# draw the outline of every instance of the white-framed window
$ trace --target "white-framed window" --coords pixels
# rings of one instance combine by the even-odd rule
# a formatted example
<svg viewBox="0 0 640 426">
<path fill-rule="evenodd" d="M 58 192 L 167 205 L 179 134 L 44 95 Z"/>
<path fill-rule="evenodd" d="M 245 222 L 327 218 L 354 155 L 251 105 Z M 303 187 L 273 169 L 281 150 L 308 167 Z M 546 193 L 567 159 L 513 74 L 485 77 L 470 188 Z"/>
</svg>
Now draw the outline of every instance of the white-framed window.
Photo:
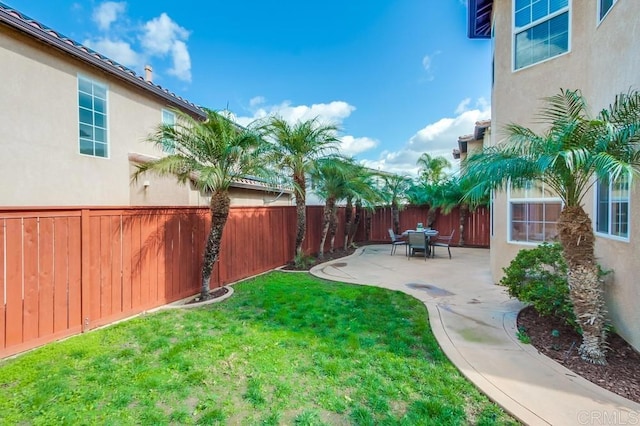
<svg viewBox="0 0 640 426">
<path fill-rule="evenodd" d="M 630 200 L 629 177 L 627 174 L 622 174 L 616 180 L 611 180 L 608 176 L 599 178 L 596 185 L 596 232 L 602 235 L 616 237 L 623 239 L 628 240 L 629 236 L 629 204 Z"/>
<path fill-rule="evenodd" d="M 569 51 L 570 29 L 570 0 L 514 0 L 513 20 L 514 54 L 514 71 L 562 54 Z"/>
<path fill-rule="evenodd" d="M 541 182 L 530 182 L 526 187 L 518 189 L 509 188 L 508 193 L 508 227 L 509 241 L 521 243 L 538 243 L 555 240 L 557 236 L 557 224 L 562 208 L 562 200 L 550 192 Z"/>
<path fill-rule="evenodd" d="M 176 115 L 171 111 L 162 108 L 162 124 L 165 125 L 175 126 L 176 122 Z M 163 141 L 163 152 L 173 154 L 175 151 L 174 141 L 166 137 Z"/>
<path fill-rule="evenodd" d="M 79 122 L 79 150 L 81 154 L 106 158 L 109 156 L 107 127 L 107 97 L 108 89 L 106 85 L 95 81 L 86 77 L 78 76 L 78 100 Z"/>
<path fill-rule="evenodd" d="M 599 22 L 602 21 L 616 2 L 618 0 L 598 0 L 598 14 Z"/>
</svg>

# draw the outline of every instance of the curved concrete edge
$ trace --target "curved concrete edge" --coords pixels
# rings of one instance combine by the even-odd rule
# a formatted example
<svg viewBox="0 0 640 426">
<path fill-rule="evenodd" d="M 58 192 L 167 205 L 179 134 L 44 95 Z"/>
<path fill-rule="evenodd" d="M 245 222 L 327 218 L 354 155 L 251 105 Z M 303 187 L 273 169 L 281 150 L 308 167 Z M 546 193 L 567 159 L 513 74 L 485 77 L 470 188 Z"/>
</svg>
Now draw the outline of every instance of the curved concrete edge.
<svg viewBox="0 0 640 426">
<path fill-rule="evenodd" d="M 531 411 L 537 406 L 535 393 L 514 392 L 514 396 L 510 396 L 509 384 L 505 389 L 503 384 L 474 367 L 473 360 L 467 359 L 448 334 L 438 303 L 433 300 L 422 300 L 404 289 L 389 282 L 390 286 L 363 282 L 355 276 L 344 273 L 338 275 L 334 274 L 333 263 L 362 255 L 368 246 L 359 247 L 350 257 L 334 260 L 318 265 L 309 271 L 312 275 L 321 279 L 332 281 L 339 281 L 359 285 L 368 285 L 401 291 L 419 300 L 425 305 L 433 334 L 446 356 L 467 379 L 491 400 L 501 406 L 503 410 L 521 422 L 532 425 L 541 425 L 558 424 L 559 418 L 564 422 L 572 418 L 572 422 L 590 420 L 579 416 L 584 413 L 622 415 L 618 420 L 637 422 L 623 424 L 639 424 L 640 404 L 636 403 L 611 392 L 585 379 L 548 357 L 539 352 L 531 345 L 522 344 L 516 337 L 518 309 L 495 311 L 500 314 L 503 331 L 512 343 L 512 347 L 524 356 L 519 365 L 524 369 L 516 373 L 521 373 L 525 370 L 531 370 L 532 377 L 538 375 L 536 368 L 552 370 L 562 383 L 572 382 L 578 392 L 575 399 L 569 395 L 566 408 L 571 414 L 570 418 L 565 412 L 558 416 L 553 410 L 564 410 L 559 406 L 548 410 L 544 409 L 539 412 Z M 590 407 L 583 405 L 585 396 L 597 403 L 594 410 L 590 411 Z"/>
<path fill-rule="evenodd" d="M 484 394 L 491 400 L 497 404 L 506 412 L 520 421 L 525 424 L 551 424 L 540 417 L 519 403 L 508 395 L 474 368 L 469 362 L 458 350 L 450 339 L 446 331 L 440 315 L 440 310 L 436 304 L 425 303 L 428 313 L 430 325 L 432 331 L 439 345 L 447 357 L 466 378 Z"/>
<path fill-rule="evenodd" d="M 194 299 L 197 295 L 192 296 L 160 307 L 156 310 L 179 309 L 189 309 L 196 308 L 224 301 L 232 296 L 235 290 L 230 286 L 226 285 L 220 288 L 227 288 L 227 293 L 220 297 L 208 300 L 201 302 L 187 303 Z"/>
</svg>

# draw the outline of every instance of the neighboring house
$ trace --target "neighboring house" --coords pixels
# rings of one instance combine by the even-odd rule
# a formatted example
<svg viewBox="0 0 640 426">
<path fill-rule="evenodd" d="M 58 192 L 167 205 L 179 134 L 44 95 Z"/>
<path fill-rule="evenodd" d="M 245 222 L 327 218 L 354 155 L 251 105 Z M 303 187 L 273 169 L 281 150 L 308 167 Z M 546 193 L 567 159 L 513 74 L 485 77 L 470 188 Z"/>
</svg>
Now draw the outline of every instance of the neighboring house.
<svg viewBox="0 0 640 426">
<path fill-rule="evenodd" d="M 453 158 L 458 159 L 462 162 L 469 156 L 481 151 L 483 147 L 485 138 L 490 138 L 490 132 L 491 120 L 482 120 L 475 123 L 474 133 L 469 135 L 459 136 L 458 141 L 458 148 L 453 148 Z"/>
<path fill-rule="evenodd" d="M 102 55 L 68 38 L 0 2 L 0 118 L 2 157 L 0 172 L 0 206 L 18 207 L 37 206 L 169 206 L 208 205 L 209 197 L 189 187 L 178 185 L 174 179 L 148 176 L 134 184 L 129 181 L 135 162 L 161 156 L 164 152 L 144 140 L 159 123 L 175 123 L 174 108 L 198 118 L 204 118 L 205 114 L 199 107 L 153 83 L 151 69 L 147 68 L 145 78 Z M 274 191 L 259 182 L 247 179 L 234 185 L 230 193 L 232 205 L 290 205 L 292 197 L 291 191 Z"/>
<path fill-rule="evenodd" d="M 561 88 L 581 90 L 595 113 L 612 102 L 616 94 L 640 87 L 639 59 L 640 45 L 640 0 L 469 0 L 469 36 L 473 38 L 490 38 L 493 45 L 492 134 L 490 144 L 497 144 L 504 125 L 513 122 L 542 131 L 534 116 L 544 104 L 540 98 L 557 94 Z M 636 347 L 640 349 L 640 311 L 637 306 L 640 295 L 637 273 L 640 268 L 640 187 L 636 182 L 631 188 L 626 181 L 612 182 L 594 182 L 593 190 L 584 201 L 584 208 L 591 216 L 596 236 L 596 258 L 604 269 L 615 271 L 607 278 L 606 295 L 609 312 L 617 331 Z M 503 271 L 519 250 L 556 237 L 556 222 L 561 209 L 560 200 L 544 188 L 534 184 L 525 190 L 496 193 L 493 199 L 493 232 L 491 242 L 491 270 L 496 281 L 501 278 Z"/>
</svg>

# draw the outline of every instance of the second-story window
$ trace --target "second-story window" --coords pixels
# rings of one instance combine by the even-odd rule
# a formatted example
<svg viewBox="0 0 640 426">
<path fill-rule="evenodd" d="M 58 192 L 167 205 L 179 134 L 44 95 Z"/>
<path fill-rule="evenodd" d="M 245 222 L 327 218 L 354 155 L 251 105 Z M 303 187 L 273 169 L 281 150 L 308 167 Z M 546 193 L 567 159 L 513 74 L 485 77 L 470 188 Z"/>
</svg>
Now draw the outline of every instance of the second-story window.
<svg viewBox="0 0 640 426">
<path fill-rule="evenodd" d="M 176 117 L 174 113 L 168 110 L 164 109 L 162 111 L 162 124 L 168 126 L 175 126 L 176 122 Z M 163 138 L 163 152 L 171 154 L 175 152 L 174 140 L 169 138 Z"/>
<path fill-rule="evenodd" d="M 78 97 L 79 119 L 79 150 L 81 154 L 105 158 L 109 156 L 108 148 L 107 129 L 107 86 L 85 77 L 78 76 Z"/>
<path fill-rule="evenodd" d="M 514 0 L 514 24 L 513 28 L 514 38 L 514 70 L 520 69 L 564 53 L 569 51 L 569 0 Z"/>
</svg>

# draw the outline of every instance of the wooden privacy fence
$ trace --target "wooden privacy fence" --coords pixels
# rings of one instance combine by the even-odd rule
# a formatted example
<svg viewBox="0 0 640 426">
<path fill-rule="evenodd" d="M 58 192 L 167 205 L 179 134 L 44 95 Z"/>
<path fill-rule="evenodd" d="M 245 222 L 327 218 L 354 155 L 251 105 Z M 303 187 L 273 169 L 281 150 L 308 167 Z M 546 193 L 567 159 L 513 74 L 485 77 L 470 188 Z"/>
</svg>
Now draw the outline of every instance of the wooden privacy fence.
<svg viewBox="0 0 640 426">
<path fill-rule="evenodd" d="M 473 212 L 469 212 L 464 223 L 464 245 L 474 247 L 489 247 L 490 239 L 490 214 L 488 208 L 480 207 Z M 389 241 L 388 229 L 393 227 L 391 208 L 378 208 L 370 217 L 371 226 L 370 241 Z M 448 215 L 438 212 L 433 228 L 438 230 L 441 235 L 450 235 L 452 230 L 456 230 L 452 245 L 460 245 L 460 208 L 454 208 Z M 422 222 L 426 227 L 428 208 L 410 206 L 399 212 L 400 231 L 416 228 L 417 223 Z"/>
<path fill-rule="evenodd" d="M 200 289 L 203 251 L 210 224 L 210 215 L 207 208 L 125 208 L 0 210 L 0 301 L 0 358 L 61 338 L 82 332 L 198 293 Z M 213 271 L 210 287 L 215 288 L 283 265 L 292 259 L 295 245 L 296 214 L 295 207 L 232 208 L 223 236 L 220 258 Z M 322 207 L 308 207 L 308 229 L 304 247 L 307 254 L 319 251 Z M 336 248 L 342 248 L 342 234 L 337 234 Z"/>
<path fill-rule="evenodd" d="M 210 224 L 210 214 L 207 208 L 183 207 L 179 208 L 127 208 L 0 210 L 0 338 L 0 359 L 54 340 L 89 330 L 198 293 L 200 289 L 203 251 Z M 282 266 L 293 258 L 295 245 L 296 211 L 294 206 L 278 207 L 232 207 L 223 236 L 219 261 L 214 268 L 210 283 L 213 288 Z M 373 213 L 363 214 L 355 241 L 388 241 L 387 229 L 391 226 L 390 209 L 381 209 Z M 307 232 L 303 249 L 309 254 L 318 252 L 321 235 L 323 207 L 307 207 Z M 488 216 L 486 212 L 469 218 L 470 228 L 467 241 L 475 245 L 488 244 Z M 401 228 L 412 228 L 419 221 L 426 222 L 426 210 L 409 208 L 401 212 Z M 343 248 L 345 211 L 343 207 L 339 212 L 339 225 L 336 231 L 335 249 Z M 438 217 L 437 226 L 443 233 L 457 225 L 458 215 Z M 329 250 L 329 238 L 325 245 L 325 252 Z M 479 236 L 483 232 L 487 233 L 484 241 Z"/>
</svg>

